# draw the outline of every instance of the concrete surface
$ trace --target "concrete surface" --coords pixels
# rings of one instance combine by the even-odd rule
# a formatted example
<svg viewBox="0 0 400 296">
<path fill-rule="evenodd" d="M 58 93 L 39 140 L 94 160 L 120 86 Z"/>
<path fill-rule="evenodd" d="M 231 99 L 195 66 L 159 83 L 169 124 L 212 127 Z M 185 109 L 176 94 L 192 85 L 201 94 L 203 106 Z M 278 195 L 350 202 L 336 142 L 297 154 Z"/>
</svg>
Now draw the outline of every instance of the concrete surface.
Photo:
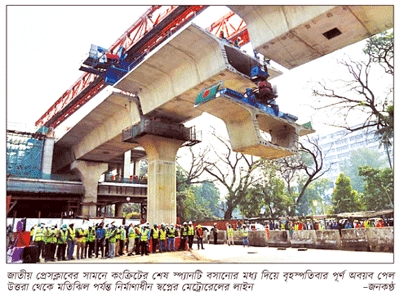
<svg viewBox="0 0 400 296">
<path fill-rule="evenodd" d="M 294 248 L 287 248 L 283 250 L 272 247 L 245 247 L 238 245 L 233 246 L 204 244 L 204 250 L 197 250 L 197 246 L 195 243 L 193 251 L 186 251 L 151 254 L 148 256 L 123 256 L 111 259 L 96 259 L 96 258 L 58 262 L 64 264 L 105 263 L 393 263 L 394 259 L 393 253 L 368 252 L 361 252 L 333 250 L 307 249 L 304 251 Z"/>
</svg>

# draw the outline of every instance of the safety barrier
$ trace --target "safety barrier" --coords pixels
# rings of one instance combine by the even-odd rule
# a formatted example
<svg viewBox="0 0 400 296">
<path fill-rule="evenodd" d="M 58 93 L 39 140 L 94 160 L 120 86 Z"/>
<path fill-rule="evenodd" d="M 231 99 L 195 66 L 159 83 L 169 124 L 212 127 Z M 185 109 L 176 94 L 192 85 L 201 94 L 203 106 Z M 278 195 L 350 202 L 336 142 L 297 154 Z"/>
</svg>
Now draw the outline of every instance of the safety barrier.
<svg viewBox="0 0 400 296">
<path fill-rule="evenodd" d="M 314 246 L 314 248 L 321 249 L 341 249 L 341 240 L 339 230 L 316 230 L 315 232 L 315 236 L 316 240 Z"/>
<path fill-rule="evenodd" d="M 367 234 L 367 228 L 356 228 L 352 229 L 342 229 L 341 232 L 341 239 L 342 249 L 344 250 L 363 251 L 367 251 L 369 250 L 369 246 Z"/>
<path fill-rule="evenodd" d="M 316 239 L 316 235 L 314 230 L 294 230 L 292 234 L 291 239 L 290 237 L 292 247 L 304 247 L 313 248 L 315 245 Z"/>
<path fill-rule="evenodd" d="M 252 246 L 264 247 L 268 246 L 268 241 L 267 232 L 262 230 L 260 231 L 249 231 L 249 244 Z"/>
<path fill-rule="evenodd" d="M 289 231 L 285 230 L 286 231 L 275 230 L 274 231 L 270 231 L 270 236 L 268 240 L 268 246 L 271 247 L 290 247 L 291 245 Z"/>
<path fill-rule="evenodd" d="M 394 228 L 392 227 L 387 227 L 383 228 L 367 228 L 367 232 L 366 232 L 370 251 L 379 252 L 393 252 L 394 248 Z"/>
<path fill-rule="evenodd" d="M 217 234 L 217 244 L 222 244 L 226 243 L 227 239 L 227 235 L 226 231 L 219 230 Z M 214 244 L 214 235 L 213 231 L 211 231 L 209 241 L 210 244 Z"/>
</svg>

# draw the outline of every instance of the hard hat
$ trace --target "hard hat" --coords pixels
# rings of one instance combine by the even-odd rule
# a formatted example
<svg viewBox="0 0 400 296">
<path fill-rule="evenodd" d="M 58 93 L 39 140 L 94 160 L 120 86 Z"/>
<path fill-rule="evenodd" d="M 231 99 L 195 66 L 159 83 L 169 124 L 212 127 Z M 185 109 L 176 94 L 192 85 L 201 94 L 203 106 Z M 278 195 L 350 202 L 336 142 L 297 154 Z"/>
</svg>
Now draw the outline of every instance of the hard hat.
<svg viewBox="0 0 400 296">
<path fill-rule="evenodd" d="M 214 226 L 218 224 L 216 223 L 214 223 Z"/>
<path fill-rule="evenodd" d="M 183 225 L 187 225 L 187 222 L 184 222 Z"/>
<path fill-rule="evenodd" d="M 200 229 L 201 227 L 201 225 L 196 226 Z"/>
<path fill-rule="evenodd" d="M 155 222 L 154 225 L 156 228 L 158 226 Z"/>
<path fill-rule="evenodd" d="M 172 224 L 171 222 L 170 226 L 174 226 L 173 222 Z"/>
<path fill-rule="evenodd" d="M 165 223 L 163 222 L 162 221 L 161 226 L 165 226 Z"/>
<path fill-rule="evenodd" d="M 189 225 L 192 225 L 192 221 L 189 221 Z"/>
</svg>

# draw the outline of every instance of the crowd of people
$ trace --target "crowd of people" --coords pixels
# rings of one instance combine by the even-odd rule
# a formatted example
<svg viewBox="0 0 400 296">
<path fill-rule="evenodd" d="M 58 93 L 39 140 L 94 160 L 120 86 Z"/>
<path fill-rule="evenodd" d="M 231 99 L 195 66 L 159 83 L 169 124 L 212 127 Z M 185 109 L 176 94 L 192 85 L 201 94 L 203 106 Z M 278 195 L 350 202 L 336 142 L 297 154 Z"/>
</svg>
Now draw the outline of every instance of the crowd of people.
<svg viewBox="0 0 400 296">
<path fill-rule="evenodd" d="M 132 223 L 127 226 L 117 226 L 114 222 L 106 225 L 102 222 L 94 225 L 89 223 L 84 223 L 81 225 L 76 225 L 72 223 L 68 225 L 64 224 L 58 230 L 57 225 L 46 226 L 40 223 L 31 228 L 30 237 L 32 243 L 37 246 L 39 259 L 42 258 L 45 262 L 54 261 L 76 260 L 95 257 L 104 259 L 122 256 L 149 255 L 151 250 L 152 253 L 158 253 L 180 251 L 193 248 L 194 238 L 197 238 L 197 245 L 198 249 L 204 249 L 203 240 L 203 230 L 200 224 L 194 227 L 193 222 L 184 222 L 183 225 L 162 223 L 159 225 L 155 223 L 151 229 L 148 222 L 141 225 Z M 178 246 L 174 245 L 178 236 L 180 238 Z"/>
</svg>

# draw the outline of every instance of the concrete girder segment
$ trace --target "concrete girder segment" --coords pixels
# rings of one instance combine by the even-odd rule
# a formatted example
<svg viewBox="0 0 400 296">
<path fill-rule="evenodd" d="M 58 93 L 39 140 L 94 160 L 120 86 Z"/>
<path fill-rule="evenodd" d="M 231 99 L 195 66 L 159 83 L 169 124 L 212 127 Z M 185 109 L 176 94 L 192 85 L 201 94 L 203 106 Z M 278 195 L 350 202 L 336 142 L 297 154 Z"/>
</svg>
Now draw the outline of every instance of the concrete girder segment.
<svg viewBox="0 0 400 296">
<path fill-rule="evenodd" d="M 54 171 L 61 170 L 75 160 L 83 160 L 103 162 L 108 162 L 115 158 L 124 154 L 128 150 L 133 149 L 140 145 L 136 144 L 122 142 L 121 131 L 141 121 L 138 108 L 135 102 L 129 96 L 114 92 L 110 92 L 110 94 L 97 106 L 73 127 L 61 138 L 56 142 L 55 149 L 55 156 L 53 162 Z"/>
<path fill-rule="evenodd" d="M 380 5 L 336 6 L 258 6 L 227 6 L 245 21 L 252 45 L 255 50 L 286 68 L 291 69 L 374 35 L 393 27 L 394 21 L 393 5 L 378 6 Z"/>
<path fill-rule="evenodd" d="M 233 151 L 261 157 L 267 159 L 275 159 L 295 154 L 298 150 L 298 137 L 316 132 L 315 130 L 295 123 L 295 122 L 266 113 L 256 108 L 227 97 L 221 95 L 196 107 L 221 119 L 225 122 Z"/>
<path fill-rule="evenodd" d="M 245 67 L 249 65 L 249 61 L 255 64 L 256 60 L 218 38 L 212 34 L 191 23 L 160 45 L 158 49 L 148 54 L 148 56 L 117 83 L 113 86 L 119 89 L 138 94 L 143 112 L 145 116 L 166 117 L 178 122 L 184 122 L 201 115 L 203 110 L 194 107 L 195 98 L 202 89 L 219 81 L 223 81 L 225 86 L 243 93 L 247 87 L 254 87 L 248 76 L 235 69 L 241 67 L 241 62 L 245 61 Z M 269 70 L 270 78 L 278 76 L 282 72 L 273 69 Z M 233 54 L 227 54 L 227 46 Z"/>
</svg>

